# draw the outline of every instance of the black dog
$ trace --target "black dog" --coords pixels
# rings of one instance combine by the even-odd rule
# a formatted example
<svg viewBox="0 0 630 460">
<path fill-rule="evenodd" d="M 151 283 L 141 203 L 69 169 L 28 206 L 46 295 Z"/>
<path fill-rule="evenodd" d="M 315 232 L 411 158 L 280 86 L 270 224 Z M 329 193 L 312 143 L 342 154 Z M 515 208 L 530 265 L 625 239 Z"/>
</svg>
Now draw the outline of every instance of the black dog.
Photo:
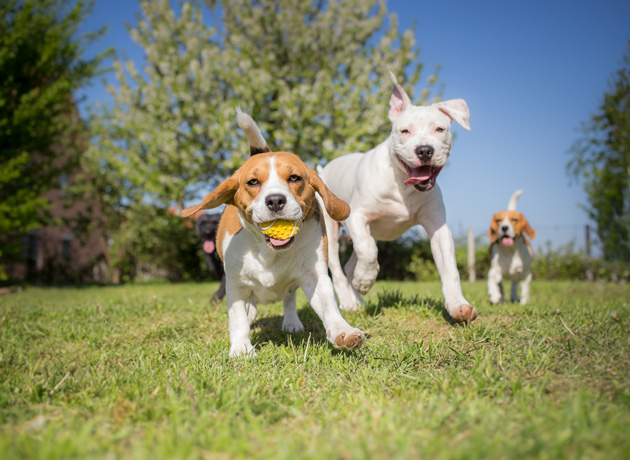
<svg viewBox="0 0 630 460">
<path fill-rule="evenodd" d="M 211 303 L 215 303 L 220 301 L 225 297 L 226 283 L 226 278 L 223 264 L 218 255 L 216 249 L 216 234 L 221 215 L 216 213 L 214 214 L 202 214 L 196 221 L 196 232 L 201 241 L 207 266 L 210 272 L 214 274 L 216 278 L 221 280 L 220 288 L 212 295 Z"/>
</svg>

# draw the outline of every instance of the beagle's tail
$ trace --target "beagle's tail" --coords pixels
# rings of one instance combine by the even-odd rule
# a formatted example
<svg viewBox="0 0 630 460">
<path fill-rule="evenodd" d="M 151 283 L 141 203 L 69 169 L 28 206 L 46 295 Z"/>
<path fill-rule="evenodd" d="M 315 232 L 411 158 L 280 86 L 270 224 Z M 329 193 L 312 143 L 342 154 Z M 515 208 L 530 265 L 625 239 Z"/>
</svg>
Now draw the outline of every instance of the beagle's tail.
<svg viewBox="0 0 630 460">
<path fill-rule="evenodd" d="M 271 151 L 270 147 L 267 144 L 259 128 L 251 116 L 241 111 L 240 107 L 236 107 L 236 113 L 237 121 L 239 126 L 246 134 L 250 147 L 250 156 Z"/>
<path fill-rule="evenodd" d="M 520 189 L 516 191 L 515 191 L 510 200 L 508 206 L 507 210 L 510 211 L 515 211 L 516 209 L 518 200 L 523 191 L 524 190 Z"/>
</svg>

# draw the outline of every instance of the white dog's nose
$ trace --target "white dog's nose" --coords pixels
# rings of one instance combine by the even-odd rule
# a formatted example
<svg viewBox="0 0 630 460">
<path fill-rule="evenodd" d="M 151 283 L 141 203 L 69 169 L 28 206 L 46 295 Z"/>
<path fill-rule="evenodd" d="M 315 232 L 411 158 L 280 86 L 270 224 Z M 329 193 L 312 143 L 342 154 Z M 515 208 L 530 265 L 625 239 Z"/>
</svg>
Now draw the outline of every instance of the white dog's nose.
<svg viewBox="0 0 630 460">
<path fill-rule="evenodd" d="M 424 162 L 429 161 L 432 157 L 434 153 L 434 149 L 432 146 L 426 145 L 421 145 L 416 147 L 415 152 L 419 159 Z"/>
</svg>

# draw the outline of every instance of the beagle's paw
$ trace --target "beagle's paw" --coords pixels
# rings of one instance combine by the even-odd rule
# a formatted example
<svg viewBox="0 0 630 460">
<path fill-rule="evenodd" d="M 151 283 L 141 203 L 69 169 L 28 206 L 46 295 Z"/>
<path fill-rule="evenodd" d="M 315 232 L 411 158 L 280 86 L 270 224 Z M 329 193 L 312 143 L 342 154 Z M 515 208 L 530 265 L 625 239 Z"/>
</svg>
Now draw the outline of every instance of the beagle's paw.
<svg viewBox="0 0 630 460">
<path fill-rule="evenodd" d="M 256 353 L 251 342 L 248 341 L 243 343 L 237 344 L 232 344 L 230 348 L 229 355 L 231 357 L 239 357 L 243 356 L 248 358 L 255 357 Z"/>
<path fill-rule="evenodd" d="M 334 336 L 329 333 L 329 339 L 337 349 L 350 350 L 358 348 L 362 345 L 365 340 L 365 335 L 361 330 L 354 328 L 350 328 L 349 330 L 341 332 Z"/>
<path fill-rule="evenodd" d="M 293 319 L 289 319 L 285 318 L 282 325 L 282 330 L 289 333 L 303 333 L 305 329 L 301 321 L 297 318 Z"/>
<path fill-rule="evenodd" d="M 458 307 L 452 311 L 449 310 L 452 320 L 456 323 L 467 323 L 472 321 L 477 318 L 477 314 L 476 310 L 473 306 L 464 304 Z"/>
</svg>

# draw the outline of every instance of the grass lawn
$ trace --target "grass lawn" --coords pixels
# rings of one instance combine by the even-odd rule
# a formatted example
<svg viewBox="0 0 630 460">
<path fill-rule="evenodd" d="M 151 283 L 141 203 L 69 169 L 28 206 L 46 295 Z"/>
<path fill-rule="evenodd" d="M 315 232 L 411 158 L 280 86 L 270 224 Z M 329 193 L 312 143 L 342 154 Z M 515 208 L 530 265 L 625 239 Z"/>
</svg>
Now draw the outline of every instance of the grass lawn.
<svg viewBox="0 0 630 460">
<path fill-rule="evenodd" d="M 613 459 L 630 458 L 630 286 L 593 283 L 534 281 L 531 306 L 507 305 L 491 306 L 486 299 L 485 283 L 464 283 L 464 294 L 476 305 L 481 316 L 470 327 L 454 326 L 445 320 L 439 283 L 407 283 L 379 282 L 370 293 L 366 310 L 344 316 L 369 337 L 361 350 L 353 352 L 336 351 L 326 342 L 323 328 L 300 291 L 297 308 L 308 333 L 291 336 L 281 332 L 281 303 L 261 307 L 251 335 L 258 354 L 254 359 L 229 359 L 226 305 L 209 306 L 208 301 L 217 284 L 144 285 L 55 289 L 36 289 L 0 296 L 0 459 L 137 458 L 403 459 L 420 458 L 590 458 Z"/>
</svg>

